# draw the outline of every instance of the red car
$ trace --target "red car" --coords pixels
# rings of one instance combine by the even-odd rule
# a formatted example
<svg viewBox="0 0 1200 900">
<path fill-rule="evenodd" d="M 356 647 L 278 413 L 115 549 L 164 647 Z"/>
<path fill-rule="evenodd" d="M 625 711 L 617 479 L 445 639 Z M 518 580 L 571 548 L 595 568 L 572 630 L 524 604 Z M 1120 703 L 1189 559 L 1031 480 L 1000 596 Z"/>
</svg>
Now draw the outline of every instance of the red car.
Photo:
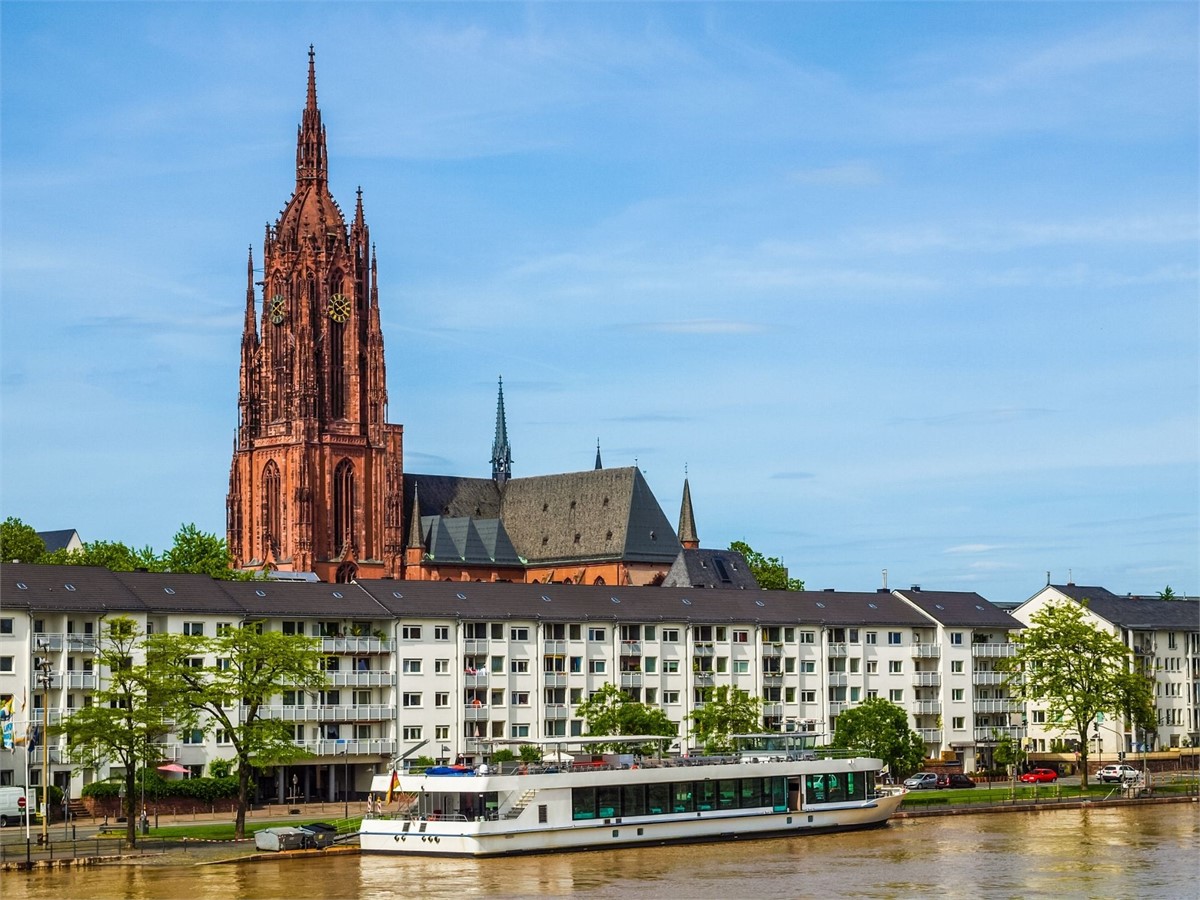
<svg viewBox="0 0 1200 900">
<path fill-rule="evenodd" d="M 1058 775 L 1054 770 L 1045 768 L 1035 768 L 1025 773 L 1020 776 L 1020 781 L 1027 783 L 1052 783 L 1057 781 Z"/>
</svg>

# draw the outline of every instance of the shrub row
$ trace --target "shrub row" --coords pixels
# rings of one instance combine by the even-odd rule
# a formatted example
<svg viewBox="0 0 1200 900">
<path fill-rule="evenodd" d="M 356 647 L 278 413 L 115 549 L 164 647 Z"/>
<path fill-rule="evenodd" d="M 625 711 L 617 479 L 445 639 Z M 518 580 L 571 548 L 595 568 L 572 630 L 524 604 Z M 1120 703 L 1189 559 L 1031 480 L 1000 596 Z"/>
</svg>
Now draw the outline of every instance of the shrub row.
<svg viewBox="0 0 1200 900">
<path fill-rule="evenodd" d="M 147 774 L 145 778 L 145 795 L 148 799 L 159 800 L 176 797 L 189 798 L 209 802 L 238 796 L 238 779 L 234 777 L 213 778 L 206 777 L 177 780 L 167 780 L 155 775 Z M 99 799 L 107 799 L 119 797 L 124 781 L 103 781 L 90 784 L 82 787 L 81 796 Z M 140 774 L 137 783 L 140 793 L 142 782 Z"/>
</svg>

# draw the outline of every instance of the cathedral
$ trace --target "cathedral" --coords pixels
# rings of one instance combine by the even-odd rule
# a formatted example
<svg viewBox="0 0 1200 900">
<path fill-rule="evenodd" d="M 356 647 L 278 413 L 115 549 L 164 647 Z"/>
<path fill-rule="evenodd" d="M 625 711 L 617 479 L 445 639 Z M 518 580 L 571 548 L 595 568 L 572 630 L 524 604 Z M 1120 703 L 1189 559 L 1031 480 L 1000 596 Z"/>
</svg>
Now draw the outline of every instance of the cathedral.
<svg viewBox="0 0 1200 900">
<path fill-rule="evenodd" d="M 271 573 L 313 573 L 321 581 L 340 582 L 366 578 L 643 585 L 676 583 L 699 587 L 711 575 L 715 586 L 756 587 L 740 555 L 700 550 L 686 478 L 678 533 L 671 525 L 638 467 L 603 468 L 598 448 L 593 469 L 547 476 L 513 477 L 502 381 L 499 386 L 490 478 L 408 474 L 403 467 L 403 426 L 387 422 L 387 390 L 375 247 L 371 243 L 360 189 L 349 222 L 329 190 L 326 134 L 317 102 L 315 54 L 310 46 L 306 101 L 297 135 L 295 190 L 264 240 L 261 281 L 255 281 L 253 250 L 248 261 L 244 328 L 241 346 L 237 431 L 227 498 L 227 543 L 236 568 Z"/>
</svg>

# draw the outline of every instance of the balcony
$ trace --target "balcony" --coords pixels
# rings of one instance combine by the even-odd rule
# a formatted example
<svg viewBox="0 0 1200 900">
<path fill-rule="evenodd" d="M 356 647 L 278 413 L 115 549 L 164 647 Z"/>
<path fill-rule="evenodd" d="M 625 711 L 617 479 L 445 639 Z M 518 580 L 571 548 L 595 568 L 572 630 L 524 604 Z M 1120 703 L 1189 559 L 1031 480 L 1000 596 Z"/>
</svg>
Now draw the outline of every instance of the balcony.
<svg viewBox="0 0 1200 900">
<path fill-rule="evenodd" d="M 472 687 L 486 687 L 488 683 L 488 673 L 483 670 L 468 670 L 464 675 L 464 686 L 469 688 Z"/>
<path fill-rule="evenodd" d="M 978 743 L 995 743 L 1006 738 L 1017 740 L 1021 738 L 1023 729 L 1017 726 L 986 726 L 974 728 L 974 740 Z"/>
<path fill-rule="evenodd" d="M 933 700 L 916 700 L 911 705 L 911 710 L 914 715 L 935 715 L 940 713 L 942 709 L 941 701 Z"/>
<path fill-rule="evenodd" d="M 775 658 L 782 657 L 784 653 L 784 648 L 782 643 L 763 643 L 761 654 L 763 658 Z"/>
<path fill-rule="evenodd" d="M 830 643 L 828 647 L 828 657 L 847 657 L 849 654 L 849 645 L 843 642 L 837 643 Z"/>
<path fill-rule="evenodd" d="M 938 687 L 941 683 L 940 672 L 915 672 L 913 678 L 913 685 L 917 687 Z"/>
<path fill-rule="evenodd" d="M 334 687 L 387 687 L 396 685 L 396 672 L 392 670 L 351 670 L 345 671 L 335 670 L 326 672 L 329 686 Z"/>
<path fill-rule="evenodd" d="M 710 657 L 715 655 L 715 646 L 710 643 L 696 643 L 693 649 L 695 656 Z"/>
<path fill-rule="evenodd" d="M 972 680 L 975 685 L 1000 685 L 1004 684 L 1008 676 L 1006 673 L 987 670 L 977 670 L 972 673 Z"/>
<path fill-rule="evenodd" d="M 849 678 L 847 673 L 843 672 L 829 672 L 827 675 L 827 684 L 831 686 L 844 686 L 848 684 Z"/>
<path fill-rule="evenodd" d="M 35 632 L 33 635 L 33 642 L 34 652 L 57 652 L 62 650 L 64 645 L 64 635 L 59 633 L 51 633 Z"/>
<path fill-rule="evenodd" d="M 783 716 L 784 706 L 783 702 L 765 702 L 762 707 L 762 713 L 764 717 L 779 718 Z"/>
<path fill-rule="evenodd" d="M 488 639 L 468 639 L 463 641 L 463 655 L 483 655 L 488 653 Z"/>
<path fill-rule="evenodd" d="M 643 673 L 639 672 L 620 672 L 620 687 L 624 688 L 635 687 L 641 687 L 643 683 Z"/>
<path fill-rule="evenodd" d="M 98 688 L 99 680 L 97 674 L 93 672 L 66 672 L 66 686 L 68 690 L 94 690 Z"/>
<path fill-rule="evenodd" d="M 942 730 L 935 728 L 918 728 L 917 731 L 922 741 L 927 744 L 941 745 L 942 740 Z"/>
<path fill-rule="evenodd" d="M 1003 658 L 1015 656 L 1016 651 L 1016 645 L 1011 643 L 977 643 L 972 645 L 972 656 L 978 658 Z"/>
<path fill-rule="evenodd" d="M 641 642 L 633 640 L 622 640 L 620 643 L 620 653 L 623 655 L 629 655 L 640 656 L 642 652 Z"/>
<path fill-rule="evenodd" d="M 472 704 L 464 706 L 464 720 L 471 722 L 487 721 L 489 717 L 489 708 L 483 704 L 477 705 Z"/>
<path fill-rule="evenodd" d="M 369 636 L 351 636 L 349 637 L 325 637 L 321 638 L 323 652 L 327 654 L 370 654 L 389 653 L 395 651 L 395 641 L 388 639 Z"/>
<path fill-rule="evenodd" d="M 272 705 L 261 707 L 260 711 L 263 718 L 293 722 L 349 722 L 390 720 L 396 717 L 394 708 L 387 705 L 376 704 L 366 705 L 324 705 L 302 706 Z M 242 707 L 243 722 L 246 715 L 246 708 Z"/>
<path fill-rule="evenodd" d="M 390 739 L 353 739 L 347 740 L 328 739 L 324 740 L 309 740 L 293 741 L 294 744 L 317 756 L 332 757 L 345 755 L 352 756 L 370 755 L 375 756 L 391 756 L 396 753 L 397 741 Z"/>
<path fill-rule="evenodd" d="M 152 757 L 160 762 L 165 761 L 176 761 L 180 758 L 181 745 L 177 743 L 171 743 L 167 744 L 152 744 L 150 748 Z"/>
<path fill-rule="evenodd" d="M 560 672 L 546 672 L 544 675 L 544 685 L 548 687 L 565 687 L 567 684 L 567 677 L 566 673 Z"/>
<path fill-rule="evenodd" d="M 973 711 L 976 713 L 1017 713 L 1022 711 L 1022 706 L 1021 702 L 1015 699 L 1007 698 L 1009 699 L 995 699 L 975 700 L 973 703 Z"/>
<path fill-rule="evenodd" d="M 49 759 L 51 764 L 64 764 L 69 761 L 63 748 L 55 747 L 50 747 L 50 755 Z M 31 760 L 31 765 L 40 765 L 44 762 L 46 748 L 43 746 L 39 746 L 33 749 Z"/>
<path fill-rule="evenodd" d="M 713 684 L 714 680 L 714 673 L 711 671 L 697 671 L 693 673 L 694 677 L 694 681 L 698 684 L 706 685 Z"/>
<path fill-rule="evenodd" d="M 930 643 L 914 643 L 912 646 L 912 656 L 915 658 L 940 658 L 940 644 Z"/>
<path fill-rule="evenodd" d="M 96 652 L 98 645 L 97 637 L 92 634 L 80 634 L 69 633 L 65 635 L 66 650 L 73 652 Z"/>
<path fill-rule="evenodd" d="M 545 640 L 543 644 L 543 653 L 550 655 L 565 656 L 566 652 L 567 644 L 565 640 Z"/>
<path fill-rule="evenodd" d="M 834 716 L 838 715 L 850 708 L 851 704 L 843 700 L 836 701 L 828 701 L 828 711 L 829 715 Z"/>
<path fill-rule="evenodd" d="M 548 704 L 545 706 L 544 717 L 546 721 L 555 721 L 564 720 L 569 718 L 569 707 L 565 704 Z"/>
<path fill-rule="evenodd" d="M 764 683 L 769 684 L 781 684 L 783 677 L 783 673 L 779 671 L 764 671 L 762 675 Z"/>
</svg>

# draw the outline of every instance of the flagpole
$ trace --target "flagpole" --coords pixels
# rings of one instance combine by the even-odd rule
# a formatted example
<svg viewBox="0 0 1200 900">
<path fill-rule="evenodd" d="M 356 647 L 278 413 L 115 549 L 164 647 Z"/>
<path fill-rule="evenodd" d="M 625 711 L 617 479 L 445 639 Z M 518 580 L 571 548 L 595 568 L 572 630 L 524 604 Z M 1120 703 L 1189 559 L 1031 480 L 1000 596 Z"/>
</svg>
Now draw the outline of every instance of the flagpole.
<svg viewBox="0 0 1200 900">
<path fill-rule="evenodd" d="M 25 733 L 25 790 L 26 805 L 24 810 L 25 826 L 25 834 L 27 843 L 31 840 L 31 832 L 30 823 L 31 815 L 29 793 L 30 771 L 30 757 L 32 752 L 29 739 L 29 730 L 30 724 L 27 719 Z"/>
</svg>

